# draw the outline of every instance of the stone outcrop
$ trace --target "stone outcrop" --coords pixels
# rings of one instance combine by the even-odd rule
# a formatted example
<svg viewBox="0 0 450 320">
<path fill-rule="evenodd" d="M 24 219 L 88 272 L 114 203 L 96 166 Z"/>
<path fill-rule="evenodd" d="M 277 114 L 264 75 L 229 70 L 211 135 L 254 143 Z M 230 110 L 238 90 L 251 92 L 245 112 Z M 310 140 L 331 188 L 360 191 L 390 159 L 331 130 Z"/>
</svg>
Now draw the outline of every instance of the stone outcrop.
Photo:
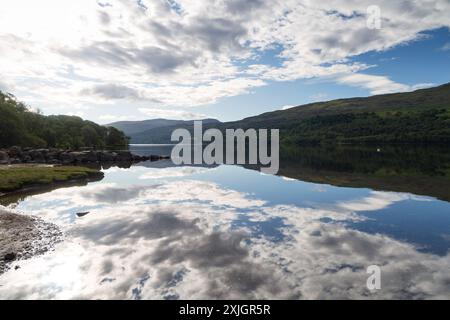
<svg viewBox="0 0 450 320">
<path fill-rule="evenodd" d="M 81 164 L 118 163 L 133 163 L 145 161 L 155 161 L 163 159 L 167 159 L 170 157 L 156 156 L 158 155 L 144 156 L 135 155 L 128 151 L 98 151 L 94 150 L 82 151 L 75 151 L 55 149 L 35 149 L 15 147 L 4 150 L 0 150 L 0 164 L 40 163 L 47 164 L 77 165 Z"/>
<path fill-rule="evenodd" d="M 10 158 L 8 153 L 4 151 L 0 151 L 0 164 L 8 164 L 10 162 Z"/>
</svg>

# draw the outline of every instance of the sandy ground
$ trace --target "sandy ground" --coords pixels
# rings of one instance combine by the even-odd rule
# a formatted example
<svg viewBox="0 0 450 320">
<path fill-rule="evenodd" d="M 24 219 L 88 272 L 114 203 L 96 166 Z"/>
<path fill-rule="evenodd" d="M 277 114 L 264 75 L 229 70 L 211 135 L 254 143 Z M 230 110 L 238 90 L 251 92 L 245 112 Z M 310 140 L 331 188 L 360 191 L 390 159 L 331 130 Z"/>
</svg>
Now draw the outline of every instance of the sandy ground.
<svg viewBox="0 0 450 320">
<path fill-rule="evenodd" d="M 54 245 L 62 240 L 62 233 L 56 225 L 42 221 L 41 219 L 33 216 L 21 215 L 9 212 L 0 207 L 0 275 L 12 267 L 17 268 L 14 264 L 15 261 L 28 259 L 36 255 L 42 254 L 53 249 Z"/>
</svg>

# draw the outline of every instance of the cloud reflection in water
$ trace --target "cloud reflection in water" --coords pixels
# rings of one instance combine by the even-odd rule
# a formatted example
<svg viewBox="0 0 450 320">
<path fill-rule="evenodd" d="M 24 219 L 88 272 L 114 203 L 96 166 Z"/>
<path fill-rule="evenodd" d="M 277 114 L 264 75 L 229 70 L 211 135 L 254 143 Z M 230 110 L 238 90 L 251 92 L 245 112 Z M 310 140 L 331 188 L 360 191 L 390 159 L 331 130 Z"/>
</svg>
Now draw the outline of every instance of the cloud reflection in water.
<svg viewBox="0 0 450 320">
<path fill-rule="evenodd" d="M 234 190 L 195 176 L 205 172 L 204 168 L 184 170 L 185 174 L 151 175 L 147 168 L 132 168 L 136 178 L 127 184 L 119 182 L 128 171 L 108 171 L 105 181 L 87 186 L 56 190 L 50 193 L 31 197 L 20 204 L 17 209 L 38 214 L 43 218 L 61 225 L 66 234 L 66 241 L 53 253 L 22 262 L 20 271 L 11 271 L 0 277 L 0 297 L 8 299 L 19 298 L 57 299 L 62 298 L 129 299 L 248 299 L 281 298 L 292 299 L 341 298 L 450 298 L 450 255 L 439 256 L 418 251 L 414 245 L 380 234 L 370 234 L 348 228 L 348 223 L 362 221 L 369 218 L 359 215 L 358 211 L 380 210 L 400 201 L 425 200 L 402 194 L 371 191 L 366 197 L 338 202 L 333 205 L 309 207 L 290 204 L 273 204 L 250 193 Z M 372 293 L 366 289 L 366 267 L 375 263 L 382 267 L 382 290 Z M 73 217 L 80 208 L 89 208 L 89 215 L 79 218 Z M 238 174 L 245 169 L 235 167 Z"/>
</svg>

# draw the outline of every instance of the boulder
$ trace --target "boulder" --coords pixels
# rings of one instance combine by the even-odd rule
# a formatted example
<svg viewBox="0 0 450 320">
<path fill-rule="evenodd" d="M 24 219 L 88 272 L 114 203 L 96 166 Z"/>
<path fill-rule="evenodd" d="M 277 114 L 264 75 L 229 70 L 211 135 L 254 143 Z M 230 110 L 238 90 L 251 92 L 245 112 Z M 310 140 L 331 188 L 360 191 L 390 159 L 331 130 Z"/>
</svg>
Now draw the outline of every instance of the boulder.
<svg viewBox="0 0 450 320">
<path fill-rule="evenodd" d="M 49 151 L 49 149 L 39 149 L 35 150 L 37 151 L 44 155 L 45 156 Z"/>
<path fill-rule="evenodd" d="M 116 161 L 122 162 L 126 162 L 133 161 L 133 155 L 128 151 L 119 151 L 121 152 L 117 152 Z"/>
<path fill-rule="evenodd" d="M 0 164 L 9 164 L 10 159 L 8 153 L 4 151 L 0 151 Z"/>
<path fill-rule="evenodd" d="M 71 155 L 74 160 L 74 161 L 79 163 L 84 162 L 86 157 L 86 153 L 84 152 L 70 152 Z"/>
<path fill-rule="evenodd" d="M 22 150 L 21 148 L 17 146 L 12 146 L 8 151 L 10 157 L 13 158 L 21 158 L 23 154 L 22 155 Z"/>
<path fill-rule="evenodd" d="M 160 160 L 160 156 L 155 155 L 151 155 L 150 157 L 150 161 L 156 161 Z"/>
<path fill-rule="evenodd" d="M 9 262 L 15 260 L 17 256 L 16 253 L 12 252 L 5 254 L 3 258 L 4 261 Z"/>
<path fill-rule="evenodd" d="M 50 159 L 46 161 L 48 162 L 46 163 L 51 164 L 61 164 L 61 161 L 57 159 Z"/>
<path fill-rule="evenodd" d="M 45 159 L 44 152 L 41 150 L 31 150 L 29 153 L 30 156 L 33 162 L 38 163 L 45 163 Z"/>
<path fill-rule="evenodd" d="M 109 152 L 105 151 L 100 153 L 99 158 L 101 162 L 111 162 L 115 161 L 117 154 L 114 152 Z"/>
<path fill-rule="evenodd" d="M 32 159 L 28 152 L 27 152 L 23 154 L 22 158 L 22 162 L 24 163 L 28 163 L 32 161 Z"/>
<path fill-rule="evenodd" d="M 47 162 L 50 163 L 56 160 L 57 161 L 59 161 L 61 152 L 56 150 L 49 150 L 49 151 L 45 156 Z"/>
<path fill-rule="evenodd" d="M 80 212 L 75 214 L 79 217 L 83 217 L 91 212 Z"/>
<path fill-rule="evenodd" d="M 62 164 L 71 164 L 75 162 L 74 155 L 73 157 L 72 153 L 66 152 L 60 154 L 60 159 Z"/>
<path fill-rule="evenodd" d="M 95 163 L 98 162 L 99 158 L 98 152 L 94 151 L 90 151 L 86 153 L 85 156 L 84 160 L 87 162 L 91 163 Z"/>
</svg>

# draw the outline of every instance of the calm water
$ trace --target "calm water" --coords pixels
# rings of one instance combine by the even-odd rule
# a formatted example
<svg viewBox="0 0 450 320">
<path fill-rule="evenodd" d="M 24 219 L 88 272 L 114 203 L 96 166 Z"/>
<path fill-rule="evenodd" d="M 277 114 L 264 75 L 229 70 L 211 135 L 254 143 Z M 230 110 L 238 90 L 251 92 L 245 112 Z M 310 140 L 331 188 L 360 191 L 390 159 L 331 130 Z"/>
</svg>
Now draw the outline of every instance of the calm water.
<svg viewBox="0 0 450 320">
<path fill-rule="evenodd" d="M 283 151 L 280 176 L 263 175 L 254 168 L 235 166 L 197 167 L 174 167 L 170 161 L 149 162 L 133 166 L 129 169 L 112 168 L 105 170 L 105 179 L 85 186 L 74 186 L 23 197 L 18 203 L 10 203 L 9 207 L 19 212 L 37 215 L 60 226 L 65 234 L 65 241 L 57 245 L 55 251 L 33 259 L 16 263 L 20 268 L 0 275 L 0 299 L 76 299 L 83 298 L 106 299 L 265 299 L 301 299 L 394 298 L 409 299 L 450 298 L 450 156 L 445 149 L 325 149 L 303 148 Z M 373 293 L 366 288 L 367 269 L 371 265 L 380 265 L 382 273 L 382 289 Z M 133 146 L 134 153 L 170 154 L 170 146 Z M 82 217 L 76 216 L 80 212 L 90 212 Z"/>
</svg>

